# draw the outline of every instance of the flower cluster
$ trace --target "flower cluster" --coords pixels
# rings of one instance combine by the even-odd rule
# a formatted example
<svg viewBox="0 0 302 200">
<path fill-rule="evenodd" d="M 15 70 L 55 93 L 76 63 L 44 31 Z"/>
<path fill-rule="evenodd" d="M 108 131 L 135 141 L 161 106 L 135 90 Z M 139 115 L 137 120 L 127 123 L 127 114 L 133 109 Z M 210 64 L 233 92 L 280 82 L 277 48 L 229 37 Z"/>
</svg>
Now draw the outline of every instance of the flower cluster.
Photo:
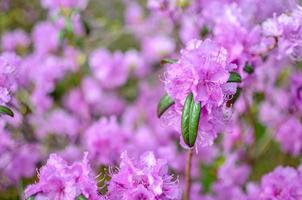
<svg viewBox="0 0 302 200">
<path fill-rule="evenodd" d="M 261 183 L 259 187 L 250 185 L 250 189 L 251 195 L 249 199 L 258 199 L 262 200 L 269 199 L 283 200 L 294 199 L 300 199 L 302 198 L 301 194 L 302 190 L 301 175 L 302 177 L 301 171 L 301 167 L 297 170 L 291 167 L 283 167 L 279 166 L 271 172 L 262 177 Z"/>
<path fill-rule="evenodd" d="M 116 118 L 112 117 L 108 119 L 107 118 L 103 118 L 98 121 L 90 126 L 85 133 L 85 146 L 95 161 L 99 164 L 105 164 L 110 165 L 115 164 L 123 150 L 127 144 L 128 139 L 129 137 L 129 133 L 121 127 L 117 122 Z"/>
<path fill-rule="evenodd" d="M 268 37 L 275 38 L 276 46 L 278 46 L 279 55 L 281 56 L 286 55 L 290 56 L 292 59 L 299 60 L 301 59 L 302 38 L 301 37 L 302 7 L 298 6 L 295 10 L 293 10 L 291 14 L 281 14 L 280 16 L 271 18 L 262 23 L 263 34 Z"/>
<path fill-rule="evenodd" d="M 193 92 L 195 102 L 201 102 L 202 109 L 199 130 L 200 140 L 203 145 L 211 145 L 217 134 L 221 129 L 220 124 L 224 124 L 228 117 L 227 115 L 228 109 L 226 103 L 231 95 L 234 95 L 236 91 L 236 84 L 227 82 L 229 78 L 229 72 L 234 66 L 228 62 L 228 55 L 226 49 L 225 49 L 214 42 L 210 40 L 200 41 L 202 40 L 193 40 L 187 43 L 186 48 L 181 51 L 180 57 L 177 63 L 169 65 L 165 75 L 165 87 L 167 92 L 176 102 L 173 108 L 176 115 L 179 117 L 186 98 L 189 93 Z"/>
<path fill-rule="evenodd" d="M 194 200 L 301 200 L 301 171 L 302 137 L 302 8 L 298 0 L 147 0 L 100 1 L 96 0 L 45 0 L 35 1 L 13 0 L 0 0 L 1 23 L 0 30 L 0 199 L 113 199 Z M 37 178 L 34 171 L 39 168 L 37 183 L 30 185 Z"/>
<path fill-rule="evenodd" d="M 85 154 L 82 162 L 76 162 L 71 165 L 67 165 L 69 164 L 59 156 L 55 154 L 52 154 L 45 165 L 39 171 L 38 178 L 39 176 L 39 182 L 35 184 L 29 186 L 25 191 L 25 197 L 28 198 L 32 196 L 38 199 L 44 199 L 73 200 L 79 196 L 82 195 L 88 199 L 96 200 L 99 199 L 97 183 L 94 176 L 89 164 L 88 159 L 88 154 Z"/>
<path fill-rule="evenodd" d="M 117 87 L 123 85 L 124 85 L 127 80 L 128 76 L 127 75 L 128 69 L 126 63 L 125 65 L 123 54 L 120 52 L 115 52 L 112 56 L 107 50 L 103 49 L 99 49 L 92 52 L 90 59 L 90 65 L 95 76 L 97 80 L 99 80 L 103 87 Z"/>
<path fill-rule="evenodd" d="M 11 96 L 17 89 L 17 82 L 16 71 L 20 62 L 19 58 L 13 53 L 7 52 L 0 55 L 0 105 L 4 105 L 10 102 L 11 100 Z"/>
<path fill-rule="evenodd" d="M 127 200 L 133 199 L 137 200 L 142 199 L 148 199 L 153 200 L 157 199 L 170 200 L 175 200 L 180 199 L 180 192 L 177 184 L 177 180 L 174 180 L 173 176 L 169 175 L 167 165 L 163 160 L 157 160 L 152 152 L 144 153 L 138 161 L 132 160 L 125 151 L 121 156 L 121 162 L 117 173 L 112 175 L 108 188 L 108 195 L 109 199 L 116 200 L 120 199 Z"/>
</svg>

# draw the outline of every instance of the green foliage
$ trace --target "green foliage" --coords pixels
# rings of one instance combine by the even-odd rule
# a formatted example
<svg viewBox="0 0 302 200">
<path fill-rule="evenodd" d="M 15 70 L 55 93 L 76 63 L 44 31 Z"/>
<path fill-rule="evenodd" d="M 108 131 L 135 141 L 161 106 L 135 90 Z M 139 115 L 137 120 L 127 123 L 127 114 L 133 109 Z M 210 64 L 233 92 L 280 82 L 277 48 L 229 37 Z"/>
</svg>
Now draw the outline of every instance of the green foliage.
<svg viewBox="0 0 302 200">
<path fill-rule="evenodd" d="M 43 19 L 48 14 L 42 10 L 40 6 L 40 1 L 38 0 L 25 1 L 23 0 L 12 0 L 14 1 L 9 1 L 10 6 L 9 9 L 1 11 L 0 14 L 0 35 L 4 34 L 3 33 L 3 32 L 15 29 L 17 27 L 27 31 L 31 30 L 33 26 L 35 21 L 39 19 Z"/>
<path fill-rule="evenodd" d="M 138 94 L 138 80 L 135 78 L 131 78 L 125 83 L 127 84 L 124 84 L 122 88 L 119 89 L 119 94 L 123 97 L 129 102 L 133 102 L 136 98 Z"/>
<path fill-rule="evenodd" d="M 270 172 L 278 166 L 280 165 L 285 166 L 289 166 L 296 167 L 300 164 L 300 159 L 298 158 L 293 157 L 288 154 L 283 153 L 280 148 L 280 145 L 275 141 L 270 138 L 272 137 L 267 134 L 268 135 L 264 135 L 262 139 L 257 142 L 256 146 L 256 150 L 251 153 L 254 155 L 253 158 L 250 163 L 251 163 L 252 167 L 251 166 L 252 171 L 250 179 L 253 181 L 259 181 L 263 175 Z"/>
<path fill-rule="evenodd" d="M 164 112 L 175 103 L 173 99 L 169 96 L 167 94 L 165 95 L 160 99 L 157 109 L 157 116 L 160 117 L 161 117 Z"/>
<path fill-rule="evenodd" d="M 207 26 L 203 26 L 203 27 L 200 32 L 200 34 L 199 34 L 201 38 L 204 38 L 208 36 L 210 32 L 208 27 Z"/>
<path fill-rule="evenodd" d="M 227 82 L 235 82 L 240 83 L 241 81 L 241 76 L 236 72 L 230 72 L 230 74 L 229 78 Z"/>
<path fill-rule="evenodd" d="M 173 64 L 177 62 L 177 60 L 176 59 L 166 58 L 164 59 L 162 59 L 161 63 L 162 65 L 167 64 Z"/>
<path fill-rule="evenodd" d="M 6 107 L 7 106 L 0 105 L 0 115 L 2 115 L 2 114 L 10 116 L 10 117 L 14 117 L 14 113 L 13 112 L 10 108 Z"/>
<path fill-rule="evenodd" d="M 87 198 L 85 196 L 81 195 L 77 197 L 76 200 L 87 200 Z"/>
<path fill-rule="evenodd" d="M 211 191 L 212 184 L 217 180 L 217 171 L 222 164 L 224 163 L 225 159 L 223 156 L 220 156 L 216 158 L 216 159 L 212 164 L 208 165 L 202 165 L 201 168 L 201 182 L 203 186 L 203 192 L 207 193 Z"/>
<path fill-rule="evenodd" d="M 249 74 L 250 74 L 254 73 L 254 69 L 252 65 L 247 63 L 244 67 L 244 71 L 248 73 Z"/>
<path fill-rule="evenodd" d="M 195 144 L 197 136 L 198 130 L 199 122 L 201 111 L 201 103 L 199 102 L 195 102 L 192 93 L 189 93 L 185 101 L 184 107 L 182 112 L 181 123 L 181 128 L 182 136 L 184 141 L 189 147 L 193 147 Z"/>
</svg>

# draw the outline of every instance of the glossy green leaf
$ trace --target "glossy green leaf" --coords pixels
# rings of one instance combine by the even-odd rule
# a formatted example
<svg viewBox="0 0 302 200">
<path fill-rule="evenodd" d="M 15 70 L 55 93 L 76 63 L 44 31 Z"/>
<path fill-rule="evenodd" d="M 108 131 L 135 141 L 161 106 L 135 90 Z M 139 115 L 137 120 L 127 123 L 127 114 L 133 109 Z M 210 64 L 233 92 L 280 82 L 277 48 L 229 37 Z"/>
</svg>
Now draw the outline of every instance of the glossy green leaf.
<svg viewBox="0 0 302 200">
<path fill-rule="evenodd" d="M 207 26 L 205 26 L 201 29 L 200 33 L 200 37 L 202 38 L 204 38 L 209 34 L 209 30 Z"/>
<path fill-rule="evenodd" d="M 177 60 L 175 59 L 166 58 L 162 60 L 161 59 L 161 63 L 162 65 L 167 64 L 173 64 L 177 62 Z"/>
<path fill-rule="evenodd" d="M 4 114 L 9 116 L 14 117 L 14 115 L 13 111 L 9 108 L 5 106 L 0 105 L 0 114 Z"/>
<path fill-rule="evenodd" d="M 164 112 L 175 103 L 173 99 L 170 96 L 166 95 L 162 97 L 158 105 L 157 110 L 157 116 L 160 117 L 161 117 Z"/>
<path fill-rule="evenodd" d="M 241 77 L 238 73 L 234 72 L 230 72 L 230 74 L 229 78 L 227 82 L 239 82 L 237 83 L 241 82 Z"/>
<path fill-rule="evenodd" d="M 201 104 L 199 103 L 195 103 L 193 98 L 193 100 L 191 104 L 190 114 L 189 129 L 189 146 L 194 146 L 197 136 L 199 122 L 200 118 L 201 108 Z"/>
<path fill-rule="evenodd" d="M 190 144 L 189 139 L 189 131 L 190 115 L 190 111 L 193 98 L 193 94 L 191 92 L 186 98 L 184 106 L 182 113 L 181 122 L 181 130 L 184 142 L 188 145 Z"/>
<path fill-rule="evenodd" d="M 77 197 L 76 200 L 87 200 L 87 198 L 85 196 L 81 195 Z"/>
<path fill-rule="evenodd" d="M 196 141 L 200 117 L 201 109 L 201 105 L 198 101 L 197 104 L 194 100 L 193 95 L 191 92 L 186 98 L 182 114 L 181 123 L 181 128 L 182 136 L 184 141 L 189 147 L 193 147 Z"/>
<path fill-rule="evenodd" d="M 254 69 L 252 65 L 248 64 L 245 65 L 243 70 L 249 74 L 252 74 L 254 71 Z"/>
</svg>

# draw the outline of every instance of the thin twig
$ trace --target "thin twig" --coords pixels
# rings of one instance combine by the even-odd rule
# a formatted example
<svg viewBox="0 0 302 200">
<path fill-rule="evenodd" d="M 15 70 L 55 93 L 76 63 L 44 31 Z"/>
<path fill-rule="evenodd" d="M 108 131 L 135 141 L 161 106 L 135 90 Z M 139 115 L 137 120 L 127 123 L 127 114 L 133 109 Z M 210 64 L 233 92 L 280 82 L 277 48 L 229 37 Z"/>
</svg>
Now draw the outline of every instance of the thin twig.
<svg viewBox="0 0 302 200">
<path fill-rule="evenodd" d="M 188 153 L 187 161 L 186 163 L 185 180 L 185 188 L 184 195 L 183 199 L 186 200 L 190 200 L 191 181 L 191 169 L 193 153 L 193 149 L 190 149 Z"/>
</svg>

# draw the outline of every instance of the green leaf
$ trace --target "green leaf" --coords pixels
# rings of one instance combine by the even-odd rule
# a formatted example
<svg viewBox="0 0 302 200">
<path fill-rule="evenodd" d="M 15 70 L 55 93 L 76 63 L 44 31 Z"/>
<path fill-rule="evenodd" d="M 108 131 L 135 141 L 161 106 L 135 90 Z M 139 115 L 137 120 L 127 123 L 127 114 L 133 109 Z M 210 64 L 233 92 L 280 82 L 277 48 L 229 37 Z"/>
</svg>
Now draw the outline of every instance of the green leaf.
<svg viewBox="0 0 302 200">
<path fill-rule="evenodd" d="M 201 30 L 199 35 L 200 35 L 201 38 L 205 38 L 209 33 L 209 30 L 207 26 L 203 26 Z"/>
<path fill-rule="evenodd" d="M 157 116 L 160 117 L 161 117 L 164 112 L 175 103 L 173 99 L 169 96 L 168 95 L 164 95 L 160 100 L 160 101 L 157 107 Z"/>
<path fill-rule="evenodd" d="M 166 58 L 162 60 L 161 59 L 161 63 L 162 65 L 167 64 L 173 64 L 177 62 L 177 60 L 175 59 Z"/>
<path fill-rule="evenodd" d="M 182 114 L 181 125 L 181 130 L 184 142 L 190 147 L 193 147 L 196 141 L 199 123 L 201 110 L 201 106 L 200 102 L 195 103 L 192 92 L 186 98 Z"/>
<path fill-rule="evenodd" d="M 191 3 L 191 1 L 189 0 L 177 0 L 177 6 L 179 6 L 181 8 L 187 8 Z"/>
<path fill-rule="evenodd" d="M 250 74 L 254 73 L 254 69 L 252 65 L 247 63 L 244 67 L 244 69 L 243 70 L 249 74 Z"/>
<path fill-rule="evenodd" d="M 229 78 L 227 82 L 241 82 L 241 77 L 238 73 L 234 72 L 230 72 L 230 74 Z"/>
<path fill-rule="evenodd" d="M 85 196 L 81 195 L 77 197 L 76 200 L 87 200 L 87 198 Z"/>
<path fill-rule="evenodd" d="M 66 36 L 66 32 L 63 28 L 59 33 L 59 41 L 62 42 L 65 38 Z"/>
<path fill-rule="evenodd" d="M 91 28 L 89 22 L 86 20 L 82 19 L 82 24 L 84 28 L 86 35 L 89 36 L 91 32 Z"/>
<path fill-rule="evenodd" d="M 194 146 L 197 136 L 199 122 L 200 118 L 201 108 L 201 104 L 199 103 L 195 103 L 193 98 L 193 102 L 191 104 L 191 112 L 189 124 L 189 146 Z"/>
<path fill-rule="evenodd" d="M 188 145 L 190 144 L 189 139 L 189 129 L 190 115 L 190 111 L 193 98 L 193 94 L 191 92 L 186 98 L 184 106 L 182 113 L 181 122 L 181 130 L 184 142 Z"/>
<path fill-rule="evenodd" d="M 5 114 L 9 116 L 14 117 L 14 115 L 13 111 L 9 108 L 5 106 L 0 105 L 0 114 Z"/>
<path fill-rule="evenodd" d="M 68 33 L 73 33 L 73 25 L 71 19 L 72 18 L 66 17 L 65 18 L 65 28 Z"/>
<path fill-rule="evenodd" d="M 35 200 L 35 197 L 33 196 L 29 196 L 31 197 L 27 198 L 27 200 Z"/>
</svg>

